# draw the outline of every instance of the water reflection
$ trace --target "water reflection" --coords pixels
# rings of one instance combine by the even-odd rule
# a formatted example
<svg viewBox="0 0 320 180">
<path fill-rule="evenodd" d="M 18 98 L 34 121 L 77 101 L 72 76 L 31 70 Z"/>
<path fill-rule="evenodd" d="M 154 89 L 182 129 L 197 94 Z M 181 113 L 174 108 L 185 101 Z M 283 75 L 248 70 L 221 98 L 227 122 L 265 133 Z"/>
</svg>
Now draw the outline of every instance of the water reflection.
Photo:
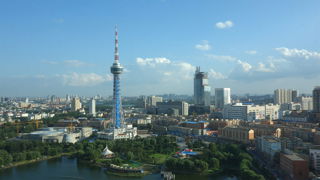
<svg viewBox="0 0 320 180">
<path fill-rule="evenodd" d="M 0 180 L 62 180 L 66 179 L 75 180 L 88 180 L 92 179 L 97 180 L 132 180 L 136 179 L 149 180 L 161 180 L 160 174 L 154 174 L 150 175 L 140 178 L 136 178 L 120 177 L 112 175 L 107 174 L 105 170 L 102 168 L 97 167 L 88 165 L 89 164 L 79 162 L 75 159 L 71 159 L 66 157 L 61 157 L 63 158 L 52 159 L 21 166 L 3 170 L 0 171 Z M 215 179 L 222 180 L 237 180 L 237 178 L 226 178 L 228 177 L 213 178 L 185 175 L 176 176 L 176 180 L 190 180 L 194 179 L 201 180 Z"/>
</svg>

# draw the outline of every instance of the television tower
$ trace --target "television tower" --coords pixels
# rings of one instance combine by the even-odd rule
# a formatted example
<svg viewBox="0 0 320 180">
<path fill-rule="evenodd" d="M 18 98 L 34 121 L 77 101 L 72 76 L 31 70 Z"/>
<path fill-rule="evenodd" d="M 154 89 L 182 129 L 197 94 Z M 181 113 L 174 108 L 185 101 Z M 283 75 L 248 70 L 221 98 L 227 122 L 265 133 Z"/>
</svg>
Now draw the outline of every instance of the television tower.
<svg viewBox="0 0 320 180">
<path fill-rule="evenodd" d="M 114 127 L 115 128 L 117 129 L 122 128 L 123 124 L 123 118 L 122 107 L 120 91 L 120 75 L 123 71 L 123 67 L 121 66 L 119 62 L 118 43 L 118 35 L 117 26 L 115 29 L 115 45 L 114 60 L 113 64 L 110 69 L 112 74 L 113 74 L 113 106 L 112 119 Z"/>
</svg>

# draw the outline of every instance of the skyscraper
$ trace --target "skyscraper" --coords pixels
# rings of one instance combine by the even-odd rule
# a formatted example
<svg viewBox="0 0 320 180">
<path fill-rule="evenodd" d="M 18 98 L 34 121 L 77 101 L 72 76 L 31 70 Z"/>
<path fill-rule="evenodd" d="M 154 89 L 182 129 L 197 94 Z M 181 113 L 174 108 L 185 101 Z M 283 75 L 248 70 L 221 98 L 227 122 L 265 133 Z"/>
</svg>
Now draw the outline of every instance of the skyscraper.
<svg viewBox="0 0 320 180">
<path fill-rule="evenodd" d="M 82 107 L 82 105 L 79 98 L 77 97 L 76 97 L 72 99 L 71 106 L 71 110 L 73 111 L 77 111 L 81 109 Z"/>
<path fill-rule="evenodd" d="M 320 86 L 316 86 L 313 90 L 313 111 L 316 113 L 320 113 Z"/>
<path fill-rule="evenodd" d="M 194 103 L 197 105 L 201 105 L 208 106 L 210 105 L 211 97 L 211 89 L 208 82 L 208 73 L 204 72 L 200 72 L 200 67 L 196 67 L 196 70 L 194 78 Z"/>
<path fill-rule="evenodd" d="M 230 88 L 215 88 L 215 107 L 221 109 L 223 109 L 224 105 L 232 103 L 231 102 L 231 92 Z"/>
<path fill-rule="evenodd" d="M 115 128 L 121 128 L 123 123 L 123 116 L 121 99 L 120 88 L 120 75 L 123 71 L 123 67 L 121 66 L 119 62 L 118 43 L 118 33 L 116 28 L 115 35 L 115 45 L 114 60 L 113 64 L 110 69 L 112 74 L 113 74 L 113 109 L 112 116 L 113 124 Z"/>
<path fill-rule="evenodd" d="M 93 115 L 95 118 L 96 114 L 96 102 L 95 98 L 93 98 L 90 100 L 89 107 L 89 114 Z"/>
</svg>

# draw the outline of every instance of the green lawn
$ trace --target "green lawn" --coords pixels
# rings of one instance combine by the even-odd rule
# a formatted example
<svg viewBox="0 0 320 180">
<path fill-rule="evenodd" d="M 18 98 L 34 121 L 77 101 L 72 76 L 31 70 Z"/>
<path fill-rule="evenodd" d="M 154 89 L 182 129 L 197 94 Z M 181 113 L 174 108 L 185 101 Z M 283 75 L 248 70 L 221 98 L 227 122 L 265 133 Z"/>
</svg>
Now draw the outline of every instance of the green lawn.
<svg viewBox="0 0 320 180">
<path fill-rule="evenodd" d="M 155 154 L 149 155 L 150 159 L 152 159 L 152 163 L 157 164 L 163 164 L 170 155 L 162 154 L 157 154 L 159 153 Z"/>
</svg>

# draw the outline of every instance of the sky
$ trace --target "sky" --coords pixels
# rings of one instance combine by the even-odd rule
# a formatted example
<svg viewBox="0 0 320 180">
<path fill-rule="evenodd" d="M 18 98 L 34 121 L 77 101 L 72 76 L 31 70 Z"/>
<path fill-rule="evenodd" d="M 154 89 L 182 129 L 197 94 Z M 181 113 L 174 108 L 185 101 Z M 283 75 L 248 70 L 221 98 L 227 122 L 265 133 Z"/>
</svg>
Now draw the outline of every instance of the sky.
<svg viewBox="0 0 320 180">
<path fill-rule="evenodd" d="M 119 35 L 119 43 L 120 63 L 126 68 L 121 77 L 122 96 L 131 96 L 175 93 L 193 95 L 193 78 L 196 66 L 200 66 L 201 71 L 208 72 L 211 89 L 224 87 L 231 88 L 232 94 L 272 94 L 276 88 L 296 88 L 302 93 L 311 93 L 314 86 L 320 85 L 320 0 L 297 0 L 151 0 L 0 0 L 0 96 L 41 96 L 52 95 L 63 96 L 67 94 L 90 96 L 98 95 L 107 96 L 112 95 L 112 75 L 109 70 L 113 62 L 114 44 L 114 29 L 117 24 Z"/>
</svg>

